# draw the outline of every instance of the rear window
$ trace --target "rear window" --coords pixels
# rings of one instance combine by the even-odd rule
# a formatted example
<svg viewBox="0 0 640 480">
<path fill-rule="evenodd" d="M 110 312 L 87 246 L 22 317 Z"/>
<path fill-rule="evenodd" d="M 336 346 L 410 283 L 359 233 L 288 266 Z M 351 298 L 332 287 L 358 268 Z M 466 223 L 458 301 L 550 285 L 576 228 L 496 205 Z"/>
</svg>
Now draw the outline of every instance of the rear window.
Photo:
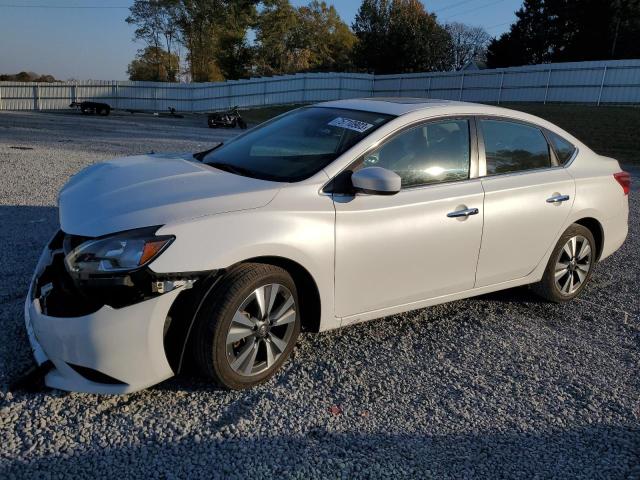
<svg viewBox="0 0 640 480">
<path fill-rule="evenodd" d="M 554 149 L 560 165 L 566 164 L 573 156 L 576 150 L 575 146 L 563 138 L 556 134 L 550 131 L 546 131 Z"/>
</svg>

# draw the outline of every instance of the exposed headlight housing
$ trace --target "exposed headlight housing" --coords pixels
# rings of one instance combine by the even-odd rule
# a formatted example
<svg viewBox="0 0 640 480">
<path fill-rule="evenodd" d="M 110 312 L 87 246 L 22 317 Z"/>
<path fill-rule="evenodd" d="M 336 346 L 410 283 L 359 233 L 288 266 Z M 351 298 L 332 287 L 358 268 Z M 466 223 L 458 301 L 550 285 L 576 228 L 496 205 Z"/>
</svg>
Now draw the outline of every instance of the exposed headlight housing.
<svg viewBox="0 0 640 480">
<path fill-rule="evenodd" d="M 114 275 L 126 273 L 136 270 L 148 264 L 167 248 L 175 237 L 171 236 L 156 236 L 155 232 L 159 227 L 148 228 L 133 230 L 101 238 L 89 240 L 81 244 L 68 253 L 65 258 L 65 265 L 67 270 L 73 277 L 82 279 L 97 275 Z"/>
</svg>

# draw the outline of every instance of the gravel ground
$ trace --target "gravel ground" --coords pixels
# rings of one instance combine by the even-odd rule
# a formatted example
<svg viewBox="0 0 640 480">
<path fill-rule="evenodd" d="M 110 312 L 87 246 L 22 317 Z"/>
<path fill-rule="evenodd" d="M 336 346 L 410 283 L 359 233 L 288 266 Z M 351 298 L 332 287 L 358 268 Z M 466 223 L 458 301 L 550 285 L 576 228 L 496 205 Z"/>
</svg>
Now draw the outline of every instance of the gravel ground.
<svg viewBox="0 0 640 480">
<path fill-rule="evenodd" d="M 174 378 L 144 392 L 116 397 L 46 391 L 30 393 L 8 393 L 8 383 L 32 363 L 22 318 L 23 298 L 41 248 L 56 227 L 56 193 L 72 173 L 100 159 L 149 151 L 199 150 L 234 132 L 207 130 L 202 116 L 178 120 L 139 116 L 83 117 L 67 114 L 4 113 L 0 114 L 0 304 L 0 478 L 120 477 L 125 478 L 224 477 L 337 478 L 404 477 L 433 478 L 640 478 L 640 297 L 638 169 L 633 169 L 635 185 L 631 200 L 631 231 L 623 249 L 597 266 L 591 285 L 579 300 L 563 305 L 544 304 L 523 288 L 425 309 L 322 334 L 304 334 L 286 367 L 265 385 L 247 392 L 222 392 L 198 378 Z"/>
</svg>

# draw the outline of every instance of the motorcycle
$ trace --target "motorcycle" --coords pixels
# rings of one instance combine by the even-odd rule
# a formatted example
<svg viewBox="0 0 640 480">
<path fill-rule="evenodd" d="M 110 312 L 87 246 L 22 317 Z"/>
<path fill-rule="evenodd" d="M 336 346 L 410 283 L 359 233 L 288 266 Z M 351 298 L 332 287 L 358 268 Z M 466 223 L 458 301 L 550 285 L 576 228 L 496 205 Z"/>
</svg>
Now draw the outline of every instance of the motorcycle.
<svg viewBox="0 0 640 480">
<path fill-rule="evenodd" d="M 243 129 L 247 129 L 247 124 L 240 114 L 237 106 L 225 112 L 216 112 L 208 115 L 208 124 L 209 128 L 234 128 L 237 126 Z"/>
</svg>

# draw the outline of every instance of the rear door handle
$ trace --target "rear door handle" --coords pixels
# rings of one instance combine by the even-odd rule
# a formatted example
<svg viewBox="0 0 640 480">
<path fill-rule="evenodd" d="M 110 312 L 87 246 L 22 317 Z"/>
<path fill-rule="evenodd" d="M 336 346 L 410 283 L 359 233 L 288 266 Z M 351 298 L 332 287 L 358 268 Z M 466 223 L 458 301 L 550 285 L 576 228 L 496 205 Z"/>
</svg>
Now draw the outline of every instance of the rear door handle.
<svg viewBox="0 0 640 480">
<path fill-rule="evenodd" d="M 467 217 L 471 215 L 475 215 L 479 213 L 479 212 L 478 208 L 466 208 L 468 209 L 456 210 L 458 211 L 449 212 L 446 217 L 452 218 L 463 217 Z"/>
<path fill-rule="evenodd" d="M 545 200 L 548 203 L 559 203 L 570 200 L 570 195 L 555 195 Z"/>
</svg>

